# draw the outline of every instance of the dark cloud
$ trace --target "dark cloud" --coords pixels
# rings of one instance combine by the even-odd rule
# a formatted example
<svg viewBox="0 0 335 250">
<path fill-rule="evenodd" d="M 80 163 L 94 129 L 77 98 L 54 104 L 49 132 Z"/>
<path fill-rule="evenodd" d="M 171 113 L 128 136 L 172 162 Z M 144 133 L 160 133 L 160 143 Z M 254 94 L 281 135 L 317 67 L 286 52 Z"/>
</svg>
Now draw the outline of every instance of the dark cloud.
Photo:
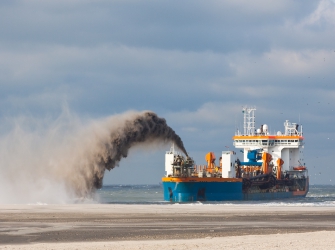
<svg viewBox="0 0 335 250">
<path fill-rule="evenodd" d="M 157 48 L 169 50 L 173 49 L 189 51 L 198 51 L 209 50 L 226 52 L 244 49 L 254 51 L 263 51 L 269 49 L 278 30 L 288 21 L 299 22 L 314 10 L 317 5 L 315 1 L 305 1 L 301 4 L 284 1 L 270 6 L 266 1 L 259 1 L 250 3 L 229 1 L 224 3 L 213 1 L 185 1 L 172 4 L 168 1 L 159 2 L 143 1 L 93 1 L 62 1 L 55 3 L 46 3 L 42 1 L 18 1 L 14 4 L 2 5 L 0 13 L 2 41 L 19 45 L 23 42 L 27 43 L 48 44 L 57 44 L 77 46 L 96 46 L 100 44 L 110 43 L 121 44 L 128 46 Z"/>
</svg>

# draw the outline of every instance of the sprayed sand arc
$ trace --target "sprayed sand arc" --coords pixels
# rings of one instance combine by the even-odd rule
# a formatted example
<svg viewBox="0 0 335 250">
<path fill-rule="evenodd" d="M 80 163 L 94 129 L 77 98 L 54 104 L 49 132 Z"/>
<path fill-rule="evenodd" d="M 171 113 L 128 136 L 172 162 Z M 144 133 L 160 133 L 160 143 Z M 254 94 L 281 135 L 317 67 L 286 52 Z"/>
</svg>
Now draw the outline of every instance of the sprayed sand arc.
<svg viewBox="0 0 335 250">
<path fill-rule="evenodd" d="M 81 200 L 86 198 L 90 199 L 94 198 L 94 190 L 102 187 L 105 171 L 114 169 L 123 158 L 127 157 L 130 148 L 139 146 L 152 148 L 153 145 L 169 143 L 173 142 L 183 153 L 188 155 L 181 139 L 172 128 L 168 126 L 165 119 L 150 111 L 138 112 L 132 111 L 102 119 L 83 122 L 74 118 L 70 114 L 43 125 L 43 121 L 38 121 L 33 125 L 30 120 L 19 123 L 5 136 L 0 138 L 0 150 L 1 154 L 0 161 L 0 204 L 26 204 L 38 202 L 52 204 L 72 203 L 78 199 Z"/>
</svg>

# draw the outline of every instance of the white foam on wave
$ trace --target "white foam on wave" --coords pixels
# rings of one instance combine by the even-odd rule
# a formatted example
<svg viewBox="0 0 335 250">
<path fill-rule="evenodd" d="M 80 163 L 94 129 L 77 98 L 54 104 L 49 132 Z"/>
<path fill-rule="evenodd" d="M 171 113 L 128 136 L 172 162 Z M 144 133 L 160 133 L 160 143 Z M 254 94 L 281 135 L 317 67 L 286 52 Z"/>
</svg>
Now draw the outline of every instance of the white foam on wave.
<svg viewBox="0 0 335 250">
<path fill-rule="evenodd" d="M 257 206 L 278 207 L 335 207 L 335 201 L 314 202 L 282 202 L 284 201 L 278 202 L 267 202 L 251 203 L 247 202 L 231 203 L 232 202 L 226 203 L 213 203 L 207 202 L 203 203 L 198 201 L 199 202 L 189 203 L 176 203 L 170 204 L 176 206 L 176 205 L 197 206 Z"/>
<path fill-rule="evenodd" d="M 297 206 L 308 207 L 335 207 L 335 201 L 325 201 L 323 202 L 291 202 L 293 203 L 287 202 L 273 202 L 261 204 L 253 204 L 256 206 L 270 206 L 268 207 L 275 206 L 286 206 L 293 207 Z"/>
<path fill-rule="evenodd" d="M 49 204 L 41 202 L 37 202 L 35 203 L 29 203 L 26 205 L 44 205 L 42 206 L 47 205 Z"/>
<path fill-rule="evenodd" d="M 305 197 L 310 198 L 333 198 L 335 199 L 334 193 L 330 193 L 332 194 L 311 194 Z"/>
</svg>

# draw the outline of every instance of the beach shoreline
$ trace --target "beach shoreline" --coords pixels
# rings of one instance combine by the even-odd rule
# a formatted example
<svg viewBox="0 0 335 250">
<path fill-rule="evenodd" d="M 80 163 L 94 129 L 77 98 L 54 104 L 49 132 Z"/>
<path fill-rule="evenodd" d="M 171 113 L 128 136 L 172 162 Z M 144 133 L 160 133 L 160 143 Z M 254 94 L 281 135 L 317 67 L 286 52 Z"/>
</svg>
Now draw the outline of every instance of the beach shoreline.
<svg viewBox="0 0 335 250">
<path fill-rule="evenodd" d="M 141 249 L 152 250 L 163 250 L 167 249 L 172 250 L 200 249 L 207 250 L 232 249 L 239 250 L 245 249 L 256 250 L 281 249 L 291 250 L 302 249 L 325 250 L 334 249 L 335 241 L 335 231 L 317 231 L 319 232 L 297 233 L 282 234 L 260 235 L 232 236 L 226 237 L 208 237 L 199 239 L 165 240 L 152 240 L 130 241 L 94 242 L 72 242 L 66 243 L 62 242 L 58 243 L 38 243 L 14 245 L 0 245 L 0 249 L 41 250 L 51 249 L 56 250 L 61 250 L 65 249 L 70 250 L 76 250 L 80 249 L 84 250 L 95 249 L 106 249 L 129 250 Z"/>
<path fill-rule="evenodd" d="M 274 241 L 281 237 L 284 242 L 287 237 L 300 238 L 305 242 L 323 236 L 325 244 L 331 244 L 331 239 L 335 239 L 335 207 L 276 206 L 248 205 L 210 205 L 188 204 L 148 205 L 96 204 L 74 204 L 72 205 L 0 205 L 0 248 L 15 249 L 45 248 L 74 249 L 81 244 L 86 247 L 91 247 L 103 244 L 115 248 L 117 244 L 119 249 L 137 249 L 141 244 L 144 248 L 153 249 L 160 242 L 165 242 L 167 247 L 161 249 L 184 249 L 174 245 L 176 240 L 180 241 L 189 246 L 200 240 L 199 244 L 203 241 L 207 242 L 202 248 L 209 247 L 213 244 L 231 244 L 235 241 L 243 242 L 248 238 L 249 245 L 258 244 L 261 238 Z"/>
</svg>

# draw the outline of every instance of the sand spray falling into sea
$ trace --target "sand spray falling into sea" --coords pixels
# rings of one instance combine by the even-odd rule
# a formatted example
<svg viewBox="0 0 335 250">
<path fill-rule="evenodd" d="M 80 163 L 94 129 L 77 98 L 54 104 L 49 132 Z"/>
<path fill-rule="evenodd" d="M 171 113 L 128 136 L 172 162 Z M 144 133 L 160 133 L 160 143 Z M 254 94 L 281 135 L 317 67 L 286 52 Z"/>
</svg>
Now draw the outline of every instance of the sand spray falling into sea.
<svg viewBox="0 0 335 250">
<path fill-rule="evenodd" d="M 187 154 L 181 139 L 172 128 L 167 125 L 166 120 L 149 111 L 139 112 L 130 111 L 123 114 L 109 117 L 105 119 L 92 121 L 84 123 L 66 112 L 55 121 L 44 121 L 43 125 L 31 119 L 26 118 L 14 122 L 13 129 L 0 138 L 0 203 L 34 203 L 38 202 L 51 203 L 68 203 L 80 198 L 88 198 L 94 195 L 94 190 L 102 186 L 105 171 L 113 169 L 118 165 L 122 158 L 127 157 L 130 148 L 137 145 L 147 146 L 157 143 L 166 143 L 173 142 L 183 153 Z"/>
</svg>

